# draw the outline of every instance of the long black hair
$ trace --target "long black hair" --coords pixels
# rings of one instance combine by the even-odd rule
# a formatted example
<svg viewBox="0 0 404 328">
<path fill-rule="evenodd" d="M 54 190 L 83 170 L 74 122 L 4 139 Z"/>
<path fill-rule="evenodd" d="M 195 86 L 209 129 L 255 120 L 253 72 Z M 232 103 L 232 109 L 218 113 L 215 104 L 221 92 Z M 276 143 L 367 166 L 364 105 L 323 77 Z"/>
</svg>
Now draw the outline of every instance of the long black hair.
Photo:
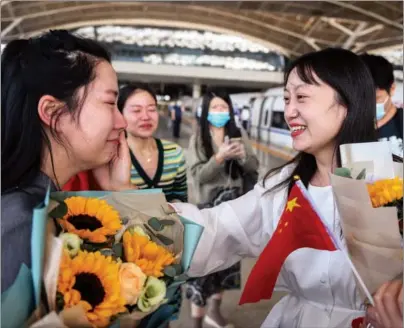
<svg viewBox="0 0 404 328">
<path fill-rule="evenodd" d="M 347 108 L 347 114 L 337 135 L 335 153 L 338 165 L 341 165 L 339 146 L 343 144 L 369 142 L 376 141 L 375 118 L 375 88 L 370 71 L 361 59 L 357 55 L 350 51 L 338 48 L 330 48 L 306 54 L 292 62 L 285 73 L 284 80 L 285 86 L 291 72 L 295 69 L 300 79 L 310 85 L 319 85 L 314 75 L 335 90 L 337 102 Z M 289 193 L 294 183 L 293 176 L 299 175 L 306 188 L 317 170 L 315 156 L 301 151 L 297 156 L 285 164 L 269 171 L 265 177 L 265 180 L 275 174 L 280 172 L 286 165 L 297 164 L 292 173 L 284 180 L 270 189 L 270 191 L 287 186 Z"/>
<path fill-rule="evenodd" d="M 6 45 L 1 57 L 1 113 L 2 117 L 1 128 L 2 145 L 1 154 L 2 191 L 30 184 L 40 171 L 42 157 L 46 148 L 49 150 L 53 168 L 53 158 L 50 141 L 45 132 L 37 109 L 40 98 L 45 95 L 51 95 L 66 104 L 52 116 L 50 132 L 57 142 L 62 142 L 55 129 L 59 117 L 69 111 L 76 119 L 79 114 L 87 92 L 86 86 L 95 78 L 95 66 L 100 60 L 111 61 L 109 53 L 97 42 L 75 36 L 64 30 L 53 30 L 39 37 L 28 39 L 13 40 Z M 80 98 L 77 91 L 84 86 L 84 95 Z"/>
<path fill-rule="evenodd" d="M 231 100 L 228 94 L 222 90 L 216 90 L 210 89 L 204 94 L 202 102 L 202 109 L 201 116 L 199 121 L 203 148 L 208 159 L 214 155 L 210 130 L 210 124 L 207 118 L 208 118 L 210 104 L 213 98 L 217 97 L 220 98 L 226 102 L 229 108 L 230 119 L 228 123 L 224 127 L 226 135 L 230 138 L 237 138 L 241 137 L 241 133 L 240 129 L 236 126 L 234 115 L 234 111 Z M 226 161 L 225 166 L 226 173 L 230 175 L 232 179 L 236 179 L 243 174 L 243 170 L 236 160 L 229 160 L 231 161 Z"/>
</svg>

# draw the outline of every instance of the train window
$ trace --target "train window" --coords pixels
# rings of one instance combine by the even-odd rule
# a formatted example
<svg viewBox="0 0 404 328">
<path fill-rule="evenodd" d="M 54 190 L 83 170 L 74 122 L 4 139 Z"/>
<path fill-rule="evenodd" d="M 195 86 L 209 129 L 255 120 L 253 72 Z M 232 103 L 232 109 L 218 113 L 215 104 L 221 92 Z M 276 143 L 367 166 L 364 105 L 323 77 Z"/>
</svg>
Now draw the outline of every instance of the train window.
<svg viewBox="0 0 404 328">
<path fill-rule="evenodd" d="M 289 128 L 284 118 L 284 112 L 282 111 L 273 111 L 272 114 L 272 118 L 271 127 L 287 130 L 289 130 Z"/>
</svg>

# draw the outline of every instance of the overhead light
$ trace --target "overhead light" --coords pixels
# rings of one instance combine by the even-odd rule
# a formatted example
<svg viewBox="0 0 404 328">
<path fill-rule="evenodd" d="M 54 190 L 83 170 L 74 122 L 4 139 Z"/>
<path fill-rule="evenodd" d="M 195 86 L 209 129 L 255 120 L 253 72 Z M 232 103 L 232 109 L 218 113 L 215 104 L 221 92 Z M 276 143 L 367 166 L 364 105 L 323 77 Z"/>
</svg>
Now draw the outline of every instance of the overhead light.
<svg viewBox="0 0 404 328">
<path fill-rule="evenodd" d="M 174 48 L 177 47 L 192 49 L 207 49 L 225 52 L 231 52 L 235 51 L 255 53 L 268 53 L 272 50 L 258 43 L 237 36 L 193 30 L 167 29 L 161 28 L 145 28 L 126 26 L 105 25 L 96 27 L 85 27 L 77 29 L 75 33 L 91 38 L 97 38 L 97 40 L 107 42 L 119 42 L 127 44 L 142 46 L 153 46 Z"/>
<path fill-rule="evenodd" d="M 199 56 L 195 55 L 186 55 L 174 53 L 163 56 L 159 54 L 155 54 L 144 56 L 142 58 L 144 62 L 152 64 L 164 64 L 180 66 L 206 66 L 219 67 L 236 70 L 248 70 L 269 71 L 273 71 L 277 68 L 269 63 L 262 61 L 239 57 L 204 55 Z"/>
</svg>

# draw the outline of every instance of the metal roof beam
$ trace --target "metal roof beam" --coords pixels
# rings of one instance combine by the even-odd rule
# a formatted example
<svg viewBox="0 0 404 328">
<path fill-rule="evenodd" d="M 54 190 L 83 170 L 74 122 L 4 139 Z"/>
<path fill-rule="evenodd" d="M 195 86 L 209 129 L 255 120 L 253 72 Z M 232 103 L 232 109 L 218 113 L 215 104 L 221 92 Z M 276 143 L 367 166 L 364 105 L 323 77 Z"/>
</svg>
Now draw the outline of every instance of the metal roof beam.
<svg viewBox="0 0 404 328">
<path fill-rule="evenodd" d="M 256 25 L 264 27 L 277 32 L 297 38 L 303 40 L 305 39 L 305 35 L 298 33 L 286 30 L 282 28 L 271 25 L 263 22 L 259 22 L 247 16 L 224 11 L 219 12 L 214 8 L 205 7 L 189 5 L 187 9 L 194 9 L 198 11 L 205 12 L 219 13 L 221 15 L 229 18 L 238 19 L 247 23 Z M 20 17 L 23 19 L 33 18 L 37 18 L 54 14 L 60 14 L 69 12 L 80 11 L 91 8 L 98 9 L 106 9 L 110 7 L 116 8 L 117 4 L 113 3 L 105 3 L 101 4 L 89 4 L 77 6 L 72 6 L 60 9 L 53 10 L 49 10 L 44 12 L 38 12 L 22 16 Z M 327 40 L 322 40 L 317 38 L 313 38 L 314 42 L 330 45 L 333 43 Z M 144 4 L 132 2 L 125 5 L 135 6 L 139 6 Z M 3 21 L 7 21 L 7 19 L 2 19 Z"/>
<path fill-rule="evenodd" d="M 316 44 L 315 40 L 314 40 L 311 38 L 306 38 L 303 40 L 315 50 L 318 51 L 322 48 Z"/>
<path fill-rule="evenodd" d="M 5 36 L 12 30 L 21 23 L 22 19 L 23 18 L 17 18 L 3 30 L 1 32 L 0 37 L 3 38 Z"/>
<path fill-rule="evenodd" d="M 397 41 L 398 44 L 400 41 L 402 48 L 403 37 L 401 36 L 394 36 L 396 37 L 385 38 L 363 42 L 357 42 L 354 48 L 353 49 L 354 52 L 360 51 L 362 49 L 370 45 L 376 45 L 382 43 Z M 393 45 L 395 46 L 390 46 L 393 47 L 400 46 L 400 45 Z"/>
<path fill-rule="evenodd" d="M 366 35 L 376 31 L 380 30 L 384 28 L 384 26 L 380 24 L 378 24 L 373 26 L 368 28 L 368 29 L 360 31 L 357 35 L 358 37 Z"/>
<path fill-rule="evenodd" d="M 8 4 L 12 2 L 11 0 L 5 0 L 0 2 L 0 7 L 4 7 L 3 6 Z"/>
<path fill-rule="evenodd" d="M 355 11 L 363 15 L 374 19 L 384 24 L 385 25 L 391 26 L 397 29 L 402 30 L 403 30 L 403 26 L 402 25 L 391 20 L 387 18 L 375 13 L 356 6 L 351 4 L 344 1 L 328 0 L 323 0 L 326 2 L 333 4 L 337 6 Z"/>
<path fill-rule="evenodd" d="M 345 49 L 349 49 L 360 35 L 359 35 L 367 25 L 367 23 L 363 22 L 361 22 L 357 27 L 355 30 L 348 38 L 344 43 L 342 47 Z"/>
<path fill-rule="evenodd" d="M 304 41 L 308 44 L 315 50 L 320 50 L 320 48 L 316 43 L 314 39 L 310 37 L 312 33 L 314 33 L 317 29 L 320 23 L 320 20 L 316 19 L 315 17 L 311 17 L 309 20 L 309 24 L 308 27 L 311 24 L 308 31 L 307 31 L 303 40 Z M 293 49 L 293 51 L 295 51 L 301 47 L 302 42 L 298 42 Z M 308 23 L 307 21 L 306 24 Z"/>
<path fill-rule="evenodd" d="M 321 20 L 328 23 L 330 25 L 344 33 L 348 35 L 349 36 L 351 36 L 354 32 L 341 24 L 337 22 L 335 18 L 328 18 L 322 17 Z"/>
<path fill-rule="evenodd" d="M 16 26 L 19 32 L 19 37 L 23 37 L 24 33 L 24 32 L 20 24 L 22 21 L 22 19 L 18 18 L 15 16 L 13 6 L 11 5 L 11 1 L 9 1 L 7 6 L 7 10 L 8 10 L 10 16 L 13 20 L 10 25 L 7 26 L 3 32 L 2 30 L 1 37 L 2 37 L 6 35 L 13 29 L 14 29 Z"/>
</svg>

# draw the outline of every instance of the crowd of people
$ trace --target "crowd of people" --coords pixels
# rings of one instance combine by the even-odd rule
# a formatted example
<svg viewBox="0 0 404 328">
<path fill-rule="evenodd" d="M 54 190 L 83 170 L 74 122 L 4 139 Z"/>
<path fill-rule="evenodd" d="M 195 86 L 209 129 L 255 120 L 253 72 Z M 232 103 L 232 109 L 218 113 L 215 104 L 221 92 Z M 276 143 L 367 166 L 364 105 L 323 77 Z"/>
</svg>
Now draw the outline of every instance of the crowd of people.
<svg viewBox="0 0 404 328">
<path fill-rule="evenodd" d="M 392 67 L 384 58 L 368 55 L 359 56 L 348 50 L 331 48 L 306 54 L 296 59 L 286 70 L 284 84 L 285 118 L 289 126 L 297 126 L 305 131 L 293 138 L 293 148 L 300 153 L 283 166 L 270 170 L 262 180 L 258 181 L 259 164 L 244 126 L 236 123 L 232 102 L 227 94 L 220 90 L 209 89 L 203 97 L 197 130 L 190 139 L 186 155 L 177 143 L 155 137 L 159 121 L 156 95 L 148 86 L 127 84 L 120 89 L 108 52 L 96 41 L 77 37 L 66 31 L 56 30 L 35 38 L 11 41 L 4 50 L 1 61 L 2 92 L 2 245 L 1 290 L 6 291 L 16 279 L 21 263 L 30 267 L 32 215 L 33 208 L 44 199 L 49 184 L 52 190 L 120 190 L 161 188 L 174 209 L 183 216 L 205 227 L 188 273 L 191 278 L 185 285 L 185 295 L 190 302 L 193 327 L 202 327 L 203 322 L 213 327 L 233 327 L 220 311 L 223 291 L 240 287 L 240 262 L 243 258 L 259 256 L 275 230 L 296 175 L 300 176 L 325 219 L 343 239 L 328 175 L 340 164 L 339 146 L 343 144 L 375 141 L 379 138 L 395 136 L 402 138 L 402 109 L 394 106 L 390 100 L 395 89 Z M 375 307 L 367 306 L 360 301 L 353 274 L 341 251 L 333 252 L 302 248 L 290 256 L 284 265 L 276 287 L 289 292 L 270 312 L 262 327 L 350 327 L 353 319 L 366 315 L 366 324 L 376 328 L 394 328 L 402 326 L 402 279 L 387 282 L 375 294 Z M 179 138 L 182 110 L 178 105 L 172 112 L 174 138 Z M 187 174 L 193 181 L 195 204 L 188 204 Z M 181 288 L 165 306 L 181 303 Z M 150 319 L 159 312 L 145 319 L 141 326 L 151 328 Z M 175 312 L 169 315 L 174 320 L 179 310 L 178 305 Z M 242 120 L 250 119 L 246 112 Z"/>
</svg>

